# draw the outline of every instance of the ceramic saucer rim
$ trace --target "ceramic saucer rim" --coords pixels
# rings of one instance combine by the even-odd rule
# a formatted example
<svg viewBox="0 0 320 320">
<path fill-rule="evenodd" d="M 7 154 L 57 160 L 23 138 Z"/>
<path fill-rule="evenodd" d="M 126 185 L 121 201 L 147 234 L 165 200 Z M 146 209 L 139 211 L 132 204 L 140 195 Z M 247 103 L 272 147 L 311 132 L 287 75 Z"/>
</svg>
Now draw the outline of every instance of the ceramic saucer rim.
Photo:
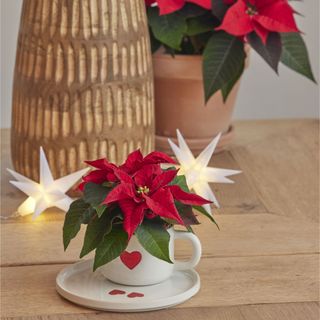
<svg viewBox="0 0 320 320">
<path fill-rule="evenodd" d="M 177 272 L 186 273 L 191 277 L 193 285 L 185 291 L 171 297 L 166 297 L 154 299 L 146 297 L 143 300 L 143 305 L 150 304 L 150 307 L 141 307 L 142 300 L 135 300 L 117 302 L 94 299 L 81 296 L 63 287 L 63 275 L 76 267 L 80 267 L 79 272 L 84 271 L 92 264 L 92 260 L 83 260 L 63 268 L 58 274 L 56 278 L 56 290 L 62 297 L 78 305 L 84 306 L 92 309 L 116 312 L 139 312 L 157 310 L 172 307 L 188 300 L 196 294 L 197 294 L 200 289 L 200 275 L 193 269 L 182 271 L 175 271 Z M 171 298 L 172 303 L 167 300 Z M 160 285 L 158 283 L 152 286 Z M 132 287 L 130 286 L 123 286 L 126 287 Z M 139 287 L 137 286 L 131 286 L 134 287 Z"/>
</svg>

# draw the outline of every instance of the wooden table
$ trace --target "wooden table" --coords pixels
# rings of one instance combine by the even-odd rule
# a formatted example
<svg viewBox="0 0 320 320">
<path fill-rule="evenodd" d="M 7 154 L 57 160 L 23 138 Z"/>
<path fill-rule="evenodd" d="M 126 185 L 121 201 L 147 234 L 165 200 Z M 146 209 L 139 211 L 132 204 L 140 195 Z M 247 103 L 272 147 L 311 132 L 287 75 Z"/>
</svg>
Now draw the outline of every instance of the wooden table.
<svg viewBox="0 0 320 320">
<path fill-rule="evenodd" d="M 3 318 L 29 319 L 154 319 L 197 319 L 282 320 L 289 319 L 314 320 L 319 319 L 319 235 L 318 231 L 319 209 L 319 161 L 319 123 L 315 120 L 281 120 L 275 121 L 236 122 L 237 138 L 230 150 L 214 156 L 213 164 L 218 167 L 240 169 L 244 172 L 235 178 L 235 185 L 213 185 L 214 190 L 223 208 L 216 211 L 216 218 L 220 225 L 221 231 L 205 221 L 195 229 L 203 244 L 203 258 L 197 269 L 202 279 L 201 291 L 189 301 L 172 309 L 142 314 L 118 314 L 98 312 L 75 305 L 61 298 L 55 291 L 55 277 L 63 267 L 78 260 L 78 255 L 82 240 L 73 242 L 66 254 L 62 247 L 62 232 L 63 214 L 57 210 L 51 210 L 40 216 L 39 220 L 32 222 L 30 217 L 2 220 L 1 286 L 1 310 Z M 2 131 L 1 216 L 10 216 L 25 196 L 8 184 L 9 176 L 3 169 L 11 166 L 9 159 L 9 131 Z M 189 248 L 179 243 L 178 257 L 188 256 Z"/>
</svg>

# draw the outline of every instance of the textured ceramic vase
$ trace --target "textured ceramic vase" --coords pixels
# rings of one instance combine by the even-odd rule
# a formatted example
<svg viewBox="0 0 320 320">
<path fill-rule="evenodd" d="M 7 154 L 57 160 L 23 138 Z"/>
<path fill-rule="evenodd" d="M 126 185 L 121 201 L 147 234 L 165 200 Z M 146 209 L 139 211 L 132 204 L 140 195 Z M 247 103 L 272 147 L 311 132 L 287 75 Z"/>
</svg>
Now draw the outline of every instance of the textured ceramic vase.
<svg viewBox="0 0 320 320">
<path fill-rule="evenodd" d="M 156 149 L 173 154 L 167 141 L 168 137 L 176 142 L 176 129 L 180 130 L 194 154 L 199 154 L 211 141 L 219 132 L 224 132 L 215 151 L 217 152 L 223 150 L 232 140 L 234 132 L 231 122 L 236 99 L 239 87 L 239 81 L 234 87 L 225 104 L 223 101 L 222 96 L 220 91 L 213 95 L 205 106 L 202 73 L 202 56 L 192 55 L 176 55 L 173 59 L 169 54 L 157 53 L 153 55 L 153 61 L 155 80 L 155 103 L 156 125 Z"/>
<path fill-rule="evenodd" d="M 13 95 L 12 136 L 12 159 L 16 170 L 34 179 L 38 178 L 39 147 L 43 145 L 55 178 L 84 167 L 83 160 L 108 157 L 111 162 L 121 163 L 130 151 L 140 147 L 145 154 L 154 148 L 154 110 L 152 65 L 144 0 L 24 0 L 23 4 L 17 50 Z"/>
</svg>

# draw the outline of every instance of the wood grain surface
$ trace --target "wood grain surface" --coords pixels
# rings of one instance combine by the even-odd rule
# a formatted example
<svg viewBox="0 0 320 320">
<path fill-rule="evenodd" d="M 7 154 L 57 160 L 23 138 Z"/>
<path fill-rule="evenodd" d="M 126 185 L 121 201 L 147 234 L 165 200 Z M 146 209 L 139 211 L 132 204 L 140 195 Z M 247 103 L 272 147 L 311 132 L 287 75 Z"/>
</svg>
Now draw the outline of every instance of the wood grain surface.
<svg viewBox="0 0 320 320">
<path fill-rule="evenodd" d="M 319 123 L 314 120 L 280 120 L 274 121 L 245 121 L 236 123 L 237 138 L 230 150 L 214 156 L 212 166 L 239 169 L 244 172 L 235 178 L 236 183 L 232 185 L 212 185 L 222 207 L 216 211 L 216 219 L 221 227 L 220 232 L 203 218 L 196 231 L 203 245 L 203 259 L 197 268 L 202 280 L 201 291 L 192 299 L 172 309 L 142 314 L 120 314 L 99 312 L 77 306 L 61 298 L 55 291 L 55 277 L 64 266 L 77 261 L 82 241 L 81 236 L 71 244 L 70 248 L 65 254 L 61 242 L 63 218 L 63 213 L 52 208 L 40 216 L 39 220 L 32 221 L 30 217 L 18 218 L 10 217 L 25 196 L 9 184 L 9 176 L 5 171 L 5 167 L 11 167 L 8 130 L 1 130 L 1 319 L 111 319 L 132 320 L 157 319 L 270 320 L 316 320 L 320 318 L 319 296 Z M 186 243 L 177 242 L 177 258 L 185 258 L 191 253 Z"/>
</svg>

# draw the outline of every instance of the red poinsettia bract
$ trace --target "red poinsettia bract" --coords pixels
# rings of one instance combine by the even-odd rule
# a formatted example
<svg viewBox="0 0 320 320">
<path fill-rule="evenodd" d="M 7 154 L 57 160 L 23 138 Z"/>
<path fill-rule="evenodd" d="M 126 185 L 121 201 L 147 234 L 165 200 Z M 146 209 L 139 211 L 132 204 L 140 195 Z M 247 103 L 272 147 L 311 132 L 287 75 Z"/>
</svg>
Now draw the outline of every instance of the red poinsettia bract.
<svg viewBox="0 0 320 320">
<path fill-rule="evenodd" d="M 152 6 L 150 5 L 157 4 L 159 7 L 160 11 L 160 15 L 164 15 L 169 14 L 181 9 L 187 2 L 196 4 L 206 9 L 211 9 L 211 0 L 145 0 L 147 6 Z"/>
<path fill-rule="evenodd" d="M 132 176 L 121 169 L 115 170 L 115 174 L 120 182 L 107 196 L 103 203 L 108 205 L 111 204 L 118 204 L 123 214 L 124 218 L 123 226 L 128 235 L 129 239 L 141 223 L 145 216 L 151 218 L 158 216 L 174 220 L 183 226 L 184 224 L 175 206 L 174 200 L 178 200 L 182 203 L 192 205 L 203 205 L 211 202 L 197 195 L 185 192 L 177 185 L 168 185 L 177 174 L 177 170 L 171 170 L 163 171 L 159 164 L 146 164 Z"/>
<path fill-rule="evenodd" d="M 175 164 L 175 161 L 170 157 L 164 153 L 155 151 L 144 157 L 139 149 L 130 154 L 124 164 L 119 167 L 124 171 L 129 174 L 133 174 L 137 171 L 142 168 L 143 165 L 150 164 L 168 163 Z M 79 185 L 79 189 L 83 190 L 86 183 L 91 182 L 98 184 L 108 181 L 109 182 L 117 182 L 118 179 L 114 172 L 118 167 L 114 164 L 109 162 L 105 159 L 99 159 L 92 161 L 84 161 L 88 164 L 97 169 L 90 172 L 90 173 L 83 177 L 83 182 Z"/>
<path fill-rule="evenodd" d="M 265 44 L 269 33 L 270 32 L 299 32 L 294 19 L 294 12 L 291 6 L 289 5 L 287 0 L 237 0 L 228 10 L 225 15 L 221 25 L 215 30 L 223 30 L 230 34 L 237 36 L 245 36 L 254 30 Z"/>
</svg>

